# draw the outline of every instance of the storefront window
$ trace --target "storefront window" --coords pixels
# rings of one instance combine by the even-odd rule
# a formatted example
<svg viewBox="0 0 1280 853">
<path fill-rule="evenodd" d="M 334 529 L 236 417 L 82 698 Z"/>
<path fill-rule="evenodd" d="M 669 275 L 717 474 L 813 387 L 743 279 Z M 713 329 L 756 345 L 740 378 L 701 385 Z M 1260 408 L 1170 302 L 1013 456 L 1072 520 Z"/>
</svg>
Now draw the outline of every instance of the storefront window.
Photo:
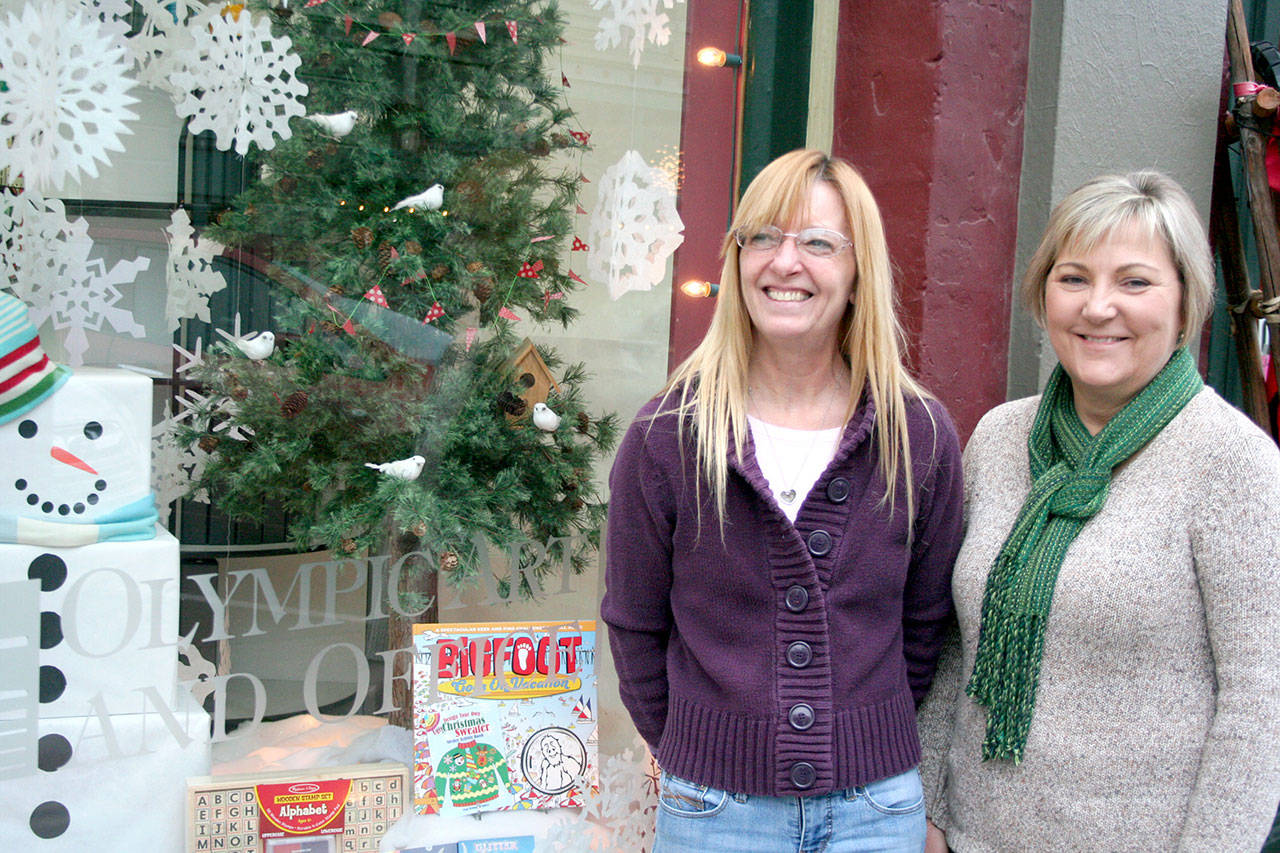
<svg viewBox="0 0 1280 853">
<path fill-rule="evenodd" d="M 5 0 L 0 38 L 0 96 L 9 146 L 0 148 L 0 292 L 16 299 L 0 305 L 0 449 L 7 460 L 0 511 L 0 589 L 14 614 L 0 641 L 0 699 L 13 759 L 0 766 L 0 848 L 19 849 L 345 850 L 433 848 L 431 817 L 397 820 L 415 810 L 484 813 L 475 837 L 528 837 L 537 850 L 648 849 L 655 791 L 646 752 L 619 703 L 598 610 L 605 481 L 616 436 L 668 373 L 675 255 L 695 225 L 717 242 L 724 222 L 683 222 L 681 188 L 700 169 L 732 173 L 733 126 L 712 155 L 685 151 L 687 48 L 685 2 L 536 2 L 277 0 L 233 4 Z M 35 330 L 51 379 L 23 403 L 2 371 Z M 301 781 L 318 786 L 308 797 L 358 803 L 307 825 L 307 797 L 271 814 L 272 786 Z M 426 736 L 432 725 L 488 734 L 485 738 Z M 408 666 L 414 659 L 431 678 L 410 694 Z M 147 470 L 161 530 L 150 538 Z M 510 690 L 476 712 L 463 699 Z M 493 782 L 494 803 L 474 793 Z"/>
</svg>

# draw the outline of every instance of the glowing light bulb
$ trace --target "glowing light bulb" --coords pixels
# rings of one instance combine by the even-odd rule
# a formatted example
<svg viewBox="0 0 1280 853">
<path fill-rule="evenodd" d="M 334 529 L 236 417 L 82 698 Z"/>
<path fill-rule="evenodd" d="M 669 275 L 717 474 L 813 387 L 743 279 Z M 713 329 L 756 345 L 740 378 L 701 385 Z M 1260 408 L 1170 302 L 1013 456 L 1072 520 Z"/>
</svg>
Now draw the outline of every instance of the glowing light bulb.
<svg viewBox="0 0 1280 853">
<path fill-rule="evenodd" d="M 713 297 L 718 294 L 719 285 L 708 281 L 695 279 L 691 279 L 684 282 L 680 285 L 680 290 L 686 295 L 695 298 L 702 298 Z"/>
<path fill-rule="evenodd" d="M 736 54 L 731 54 L 712 46 L 700 48 L 696 55 L 697 61 L 704 66 L 713 67 L 739 67 L 742 63 L 742 57 Z"/>
</svg>

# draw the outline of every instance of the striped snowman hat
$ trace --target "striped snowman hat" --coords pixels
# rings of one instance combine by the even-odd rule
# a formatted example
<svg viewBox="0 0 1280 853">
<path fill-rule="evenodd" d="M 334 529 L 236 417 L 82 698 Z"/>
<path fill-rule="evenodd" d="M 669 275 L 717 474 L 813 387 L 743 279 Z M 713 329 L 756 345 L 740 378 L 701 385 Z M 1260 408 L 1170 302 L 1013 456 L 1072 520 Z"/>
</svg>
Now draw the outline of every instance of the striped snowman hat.
<svg viewBox="0 0 1280 853">
<path fill-rule="evenodd" d="M 41 347 L 36 327 L 31 323 L 25 303 L 8 293 L 0 292 L 0 425 L 5 423 L 31 410 L 59 388 L 71 374 L 69 369 L 50 360 Z"/>
</svg>

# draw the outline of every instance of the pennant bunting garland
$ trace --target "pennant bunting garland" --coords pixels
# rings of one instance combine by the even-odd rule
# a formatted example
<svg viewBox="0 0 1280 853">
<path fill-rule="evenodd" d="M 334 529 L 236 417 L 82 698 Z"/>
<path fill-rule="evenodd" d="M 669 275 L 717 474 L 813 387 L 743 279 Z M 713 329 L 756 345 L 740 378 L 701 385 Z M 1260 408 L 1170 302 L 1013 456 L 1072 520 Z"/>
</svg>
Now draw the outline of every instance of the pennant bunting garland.
<svg viewBox="0 0 1280 853">
<path fill-rule="evenodd" d="M 481 42 L 487 44 L 486 27 L 485 23 L 481 21 L 477 21 L 475 24 L 475 28 L 480 38 Z"/>
<path fill-rule="evenodd" d="M 518 43 L 517 34 L 517 21 L 506 21 L 507 30 L 513 43 Z"/>
<path fill-rule="evenodd" d="M 410 285 L 416 280 L 426 279 L 426 272 L 419 270 L 415 275 L 405 279 L 402 281 L 402 285 Z"/>
<path fill-rule="evenodd" d="M 566 88 L 570 88 L 571 87 L 568 79 L 566 75 L 562 71 L 562 86 Z"/>
<path fill-rule="evenodd" d="M 468 353 L 475 340 L 478 333 L 478 328 L 474 327 L 467 327 L 465 334 L 465 349 Z"/>
<path fill-rule="evenodd" d="M 578 237 L 574 236 L 571 251 L 589 251 L 589 246 Z"/>
<path fill-rule="evenodd" d="M 503 306 L 498 312 L 498 316 L 514 322 L 520 322 L 521 318 L 517 315 L 507 306 Z"/>
<path fill-rule="evenodd" d="M 456 33 L 452 32 L 445 33 L 446 40 L 449 50 L 451 56 L 455 53 L 457 41 Z"/>
<path fill-rule="evenodd" d="M 579 204 L 577 204 L 576 213 L 582 215 L 586 215 L 587 211 Z"/>
<path fill-rule="evenodd" d="M 585 176 L 580 174 L 580 181 L 583 183 L 590 183 L 589 178 L 588 180 Z"/>
<path fill-rule="evenodd" d="M 376 39 L 380 34 L 370 30 L 362 42 L 362 46 L 366 46 Z"/>
<path fill-rule="evenodd" d="M 570 131 L 570 135 L 581 144 L 585 145 L 589 143 L 591 133 L 582 131 Z"/>
<path fill-rule="evenodd" d="M 344 20 L 345 32 L 349 37 L 353 23 L 353 19 L 352 15 L 348 14 L 344 14 L 343 20 Z"/>
<path fill-rule="evenodd" d="M 422 324 L 427 324 L 445 315 L 445 311 L 438 301 L 432 303 L 432 305 L 422 321 Z"/>
<path fill-rule="evenodd" d="M 327 0 L 307 0 L 303 8 L 310 8 L 327 2 Z"/>
<path fill-rule="evenodd" d="M 406 46 L 410 46 L 416 37 L 416 33 L 403 33 L 402 38 Z"/>
<path fill-rule="evenodd" d="M 567 273 L 570 279 L 583 285 L 587 285 L 587 282 L 570 269 Z"/>
<path fill-rule="evenodd" d="M 545 235 L 531 238 L 530 242 L 533 243 L 541 242 L 546 240 L 553 239 L 553 235 Z"/>
<path fill-rule="evenodd" d="M 341 328 L 349 334 L 355 335 L 355 328 L 349 316 L 342 321 Z M 331 304 L 327 302 L 325 304 L 334 315 L 336 319 L 341 316 L 341 312 Z"/>
<path fill-rule="evenodd" d="M 379 285 L 375 284 L 369 291 L 364 294 L 364 299 L 369 301 L 384 308 L 388 308 L 389 306 L 384 294 L 381 290 Z"/>
<path fill-rule="evenodd" d="M 392 260 L 398 260 L 400 256 L 398 250 L 393 246 L 392 246 L 389 253 Z"/>
<path fill-rule="evenodd" d="M 543 269 L 543 263 L 540 259 L 532 263 L 524 262 L 517 274 L 518 276 L 531 279 L 539 277 L 538 273 Z"/>
<path fill-rule="evenodd" d="M 544 292 L 544 312 L 549 306 L 549 302 L 553 300 L 559 300 L 563 298 L 563 292 L 553 292 L 548 290 Z"/>
</svg>

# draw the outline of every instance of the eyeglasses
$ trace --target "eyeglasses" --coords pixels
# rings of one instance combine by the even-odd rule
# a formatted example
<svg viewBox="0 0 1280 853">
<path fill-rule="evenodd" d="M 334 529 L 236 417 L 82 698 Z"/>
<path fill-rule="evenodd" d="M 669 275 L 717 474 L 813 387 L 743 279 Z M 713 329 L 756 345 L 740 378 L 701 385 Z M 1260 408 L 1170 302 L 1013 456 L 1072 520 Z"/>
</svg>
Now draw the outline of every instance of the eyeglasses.
<svg viewBox="0 0 1280 853">
<path fill-rule="evenodd" d="M 770 253 L 776 251 L 787 237 L 793 238 L 798 249 L 813 257 L 826 258 L 834 256 L 853 244 L 851 240 L 839 232 L 829 229 L 818 227 L 807 228 L 795 233 L 785 232 L 775 226 L 769 225 L 750 231 L 739 231 L 735 233 L 735 241 L 744 251 Z"/>
</svg>

